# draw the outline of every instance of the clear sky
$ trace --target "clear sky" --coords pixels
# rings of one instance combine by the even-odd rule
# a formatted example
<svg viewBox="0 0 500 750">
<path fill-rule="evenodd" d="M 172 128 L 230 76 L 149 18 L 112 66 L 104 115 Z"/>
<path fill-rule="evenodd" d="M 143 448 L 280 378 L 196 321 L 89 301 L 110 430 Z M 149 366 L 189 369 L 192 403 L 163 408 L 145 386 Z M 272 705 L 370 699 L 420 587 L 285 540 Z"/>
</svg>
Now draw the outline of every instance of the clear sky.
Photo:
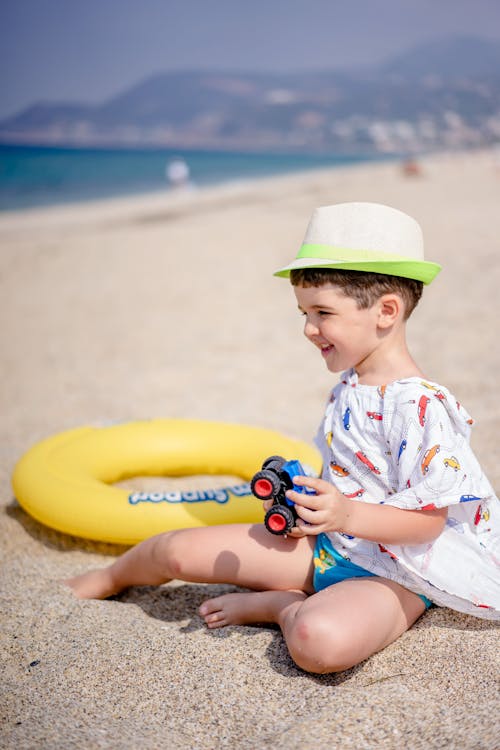
<svg viewBox="0 0 500 750">
<path fill-rule="evenodd" d="M 500 40 L 500 0 L 0 0 L 0 117 L 7 116 L 37 101 L 46 100 L 97 103 L 156 72 L 178 69 L 202 69 L 289 71 L 310 69 L 335 69 L 380 61 L 424 41 L 454 34 L 471 34 Z"/>
</svg>

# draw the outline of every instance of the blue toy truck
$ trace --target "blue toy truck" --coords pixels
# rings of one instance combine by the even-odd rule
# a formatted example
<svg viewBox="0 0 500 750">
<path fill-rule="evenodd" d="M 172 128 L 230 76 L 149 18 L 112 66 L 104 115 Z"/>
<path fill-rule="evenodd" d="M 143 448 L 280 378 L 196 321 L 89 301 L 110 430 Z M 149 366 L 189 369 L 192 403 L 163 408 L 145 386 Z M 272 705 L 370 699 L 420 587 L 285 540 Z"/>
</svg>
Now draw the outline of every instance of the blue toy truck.
<svg viewBox="0 0 500 750">
<path fill-rule="evenodd" d="M 280 456 L 271 456 L 263 462 L 261 470 L 254 475 L 251 481 L 251 491 L 258 499 L 263 500 L 273 499 L 273 505 L 266 513 L 264 523 L 269 532 L 276 535 L 283 535 L 288 533 L 296 524 L 297 515 L 294 503 L 286 498 L 286 491 L 291 489 L 304 494 L 316 494 L 304 487 L 293 485 L 293 476 L 306 475 L 298 459 L 289 461 Z"/>
</svg>

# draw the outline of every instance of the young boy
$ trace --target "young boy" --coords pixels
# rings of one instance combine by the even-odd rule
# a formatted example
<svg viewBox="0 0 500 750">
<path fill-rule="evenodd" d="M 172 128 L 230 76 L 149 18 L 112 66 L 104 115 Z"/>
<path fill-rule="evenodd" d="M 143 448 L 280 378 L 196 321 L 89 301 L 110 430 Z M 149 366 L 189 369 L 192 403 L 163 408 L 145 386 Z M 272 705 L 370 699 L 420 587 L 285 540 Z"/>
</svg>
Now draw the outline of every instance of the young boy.
<svg viewBox="0 0 500 750">
<path fill-rule="evenodd" d="M 341 671 L 362 661 L 403 634 L 433 602 L 482 617 L 499 618 L 499 503 L 469 447 L 470 418 L 446 389 L 427 380 L 407 350 L 405 324 L 420 297 L 424 283 L 429 283 L 440 270 L 438 265 L 424 260 L 421 230 L 414 220 L 397 210 L 376 204 L 350 203 L 316 209 L 295 262 L 275 274 L 291 278 L 299 308 L 305 319 L 305 335 L 318 349 L 330 372 L 343 372 L 340 382 L 333 390 L 316 440 L 325 460 L 321 478 L 297 477 L 294 481 L 317 492 L 314 496 L 288 491 L 298 510 L 297 526 L 288 537 L 272 536 L 263 525 L 235 525 L 181 530 L 158 535 L 129 550 L 108 568 L 83 574 L 67 581 L 79 598 L 105 598 L 131 585 L 159 585 L 173 578 L 194 582 L 231 583 L 254 590 L 248 593 L 232 593 L 203 602 L 199 611 L 209 628 L 256 622 L 278 623 L 281 628 L 291 655 L 298 666 L 314 673 Z"/>
</svg>

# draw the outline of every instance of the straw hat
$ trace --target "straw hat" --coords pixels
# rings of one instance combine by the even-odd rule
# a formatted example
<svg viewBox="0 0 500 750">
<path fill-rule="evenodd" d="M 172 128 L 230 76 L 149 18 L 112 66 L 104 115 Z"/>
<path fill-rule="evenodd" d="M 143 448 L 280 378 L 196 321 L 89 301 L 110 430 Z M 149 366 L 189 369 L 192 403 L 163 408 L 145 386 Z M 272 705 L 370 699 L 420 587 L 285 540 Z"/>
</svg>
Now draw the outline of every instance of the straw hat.
<svg viewBox="0 0 500 750">
<path fill-rule="evenodd" d="M 424 260 L 423 239 L 421 228 L 415 220 L 399 210 L 377 203 L 353 202 L 321 207 L 314 210 L 302 245 L 295 260 L 289 265 L 275 272 L 276 276 L 288 278 L 292 269 L 329 268 L 366 271 L 411 278 L 429 284 L 442 268 L 439 264 Z"/>
</svg>

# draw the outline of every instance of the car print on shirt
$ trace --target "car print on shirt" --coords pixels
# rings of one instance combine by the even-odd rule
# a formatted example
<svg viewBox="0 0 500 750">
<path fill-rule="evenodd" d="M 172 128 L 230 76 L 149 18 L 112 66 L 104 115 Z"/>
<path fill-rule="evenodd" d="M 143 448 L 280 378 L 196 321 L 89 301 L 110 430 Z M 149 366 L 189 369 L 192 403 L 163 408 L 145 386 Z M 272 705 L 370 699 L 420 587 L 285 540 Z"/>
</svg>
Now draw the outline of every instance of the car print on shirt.
<svg viewBox="0 0 500 750">
<path fill-rule="evenodd" d="M 460 497 L 460 502 L 469 502 L 478 501 L 482 500 L 482 498 L 473 494 L 465 494 Z"/>
<path fill-rule="evenodd" d="M 433 385 L 424 381 L 421 381 L 421 385 L 430 390 L 435 391 L 434 396 L 440 400 L 444 401 L 446 397 L 440 389 Z"/>
<path fill-rule="evenodd" d="M 366 413 L 369 418 L 373 420 L 377 420 L 380 421 L 383 419 L 383 415 L 380 413 L 372 411 L 367 411 Z"/>
<path fill-rule="evenodd" d="M 490 605 L 482 603 L 480 603 L 478 599 L 473 595 L 471 595 L 471 600 L 474 605 L 475 606 L 479 608 L 488 609 L 494 609 L 494 607 Z"/>
<path fill-rule="evenodd" d="M 394 560 L 398 560 L 397 556 L 385 547 L 379 543 L 378 546 L 381 552 L 384 553 L 388 554 L 390 558 Z"/>
<path fill-rule="evenodd" d="M 446 526 L 453 528 L 457 533 L 464 534 L 464 524 L 451 517 L 448 517 L 446 521 Z"/>
<path fill-rule="evenodd" d="M 431 400 L 426 396 L 424 395 L 420 397 L 418 404 L 418 414 L 419 422 L 422 427 L 425 425 L 426 417 L 426 413 L 427 407 Z"/>
<path fill-rule="evenodd" d="M 345 477 L 349 475 L 349 471 L 333 461 L 331 462 L 330 463 L 330 468 L 333 473 L 337 476 L 341 477 Z"/>
<path fill-rule="evenodd" d="M 432 390 L 437 391 L 438 389 L 433 385 L 425 381 L 421 381 L 421 385 L 430 390 Z"/>
<path fill-rule="evenodd" d="M 345 430 L 349 430 L 350 428 L 350 420 L 351 410 L 348 406 L 344 412 L 343 419 L 343 425 Z"/>
<path fill-rule="evenodd" d="M 440 450 L 440 445 L 436 444 L 424 453 L 424 457 L 421 463 L 421 470 L 424 475 L 428 473 L 430 464 L 435 456 Z"/>
<path fill-rule="evenodd" d="M 346 498 L 353 499 L 357 497 L 361 497 L 365 492 L 366 490 L 363 488 L 358 488 L 355 492 L 349 493 L 343 493 Z"/>
<path fill-rule="evenodd" d="M 362 451 L 357 451 L 355 455 L 359 460 L 367 466 L 370 470 L 371 471 L 376 474 L 379 475 L 381 474 L 380 470 L 375 466 L 374 465 Z"/>
<path fill-rule="evenodd" d="M 473 425 L 474 424 L 474 420 L 472 418 L 468 418 L 465 422 L 469 425 Z M 460 402 L 457 400 L 456 401 L 457 410 L 460 411 L 462 407 L 461 406 Z"/>
<path fill-rule="evenodd" d="M 490 512 L 488 508 L 483 508 L 483 505 L 480 504 L 478 507 L 474 517 L 474 525 L 477 526 L 482 521 L 487 522 L 490 517 Z"/>
<path fill-rule="evenodd" d="M 407 446 L 407 440 L 403 439 L 401 442 L 399 447 L 397 461 L 398 465 L 402 455 Z"/>
<path fill-rule="evenodd" d="M 460 464 L 456 457 L 452 456 L 443 459 L 443 462 L 445 466 L 453 469 L 457 472 L 461 469 Z"/>
</svg>

